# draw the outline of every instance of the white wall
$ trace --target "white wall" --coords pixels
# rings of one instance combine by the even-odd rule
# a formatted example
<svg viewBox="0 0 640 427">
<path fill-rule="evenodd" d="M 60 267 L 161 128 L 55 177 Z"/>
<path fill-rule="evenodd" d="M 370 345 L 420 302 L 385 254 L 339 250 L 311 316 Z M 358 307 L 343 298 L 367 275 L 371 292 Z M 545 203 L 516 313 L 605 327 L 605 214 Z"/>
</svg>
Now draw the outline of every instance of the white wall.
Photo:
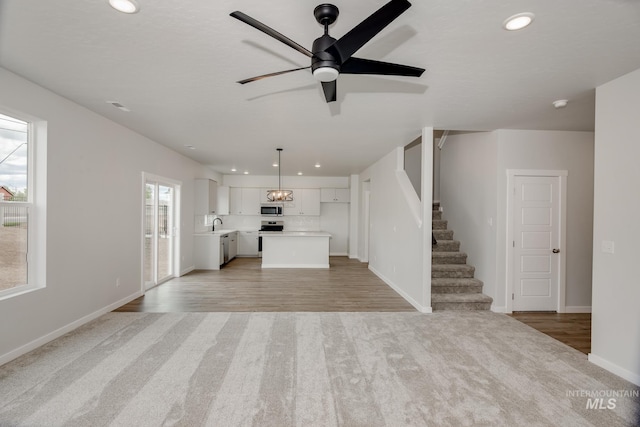
<svg viewBox="0 0 640 427">
<path fill-rule="evenodd" d="M 475 277 L 484 282 L 483 292 L 495 298 L 497 290 L 496 281 L 497 186 L 497 136 L 491 132 L 477 132 L 475 133 L 453 133 L 448 136 L 440 155 L 440 200 L 443 211 L 443 219 L 448 220 L 448 228 L 454 230 L 454 239 L 461 242 L 461 251 L 468 254 L 468 263 L 476 268 Z"/>
<path fill-rule="evenodd" d="M 640 69 L 597 88 L 596 99 L 594 233 L 593 238 L 593 300 L 592 345 L 589 360 L 635 383 L 640 386 L 640 279 L 638 266 L 640 234 L 640 200 L 638 189 L 640 182 L 640 168 L 637 163 L 640 156 L 640 123 L 637 118 L 640 107 Z M 601 246 L 603 241 L 614 241 L 614 253 L 602 253 Z"/>
<path fill-rule="evenodd" d="M 506 236 L 505 218 L 507 207 L 506 195 L 507 169 L 528 169 L 567 170 L 567 211 L 566 248 L 560 248 L 566 253 L 566 309 L 570 312 L 587 312 L 591 310 L 593 199 L 594 134 L 589 132 L 533 131 L 501 130 L 496 132 L 498 137 L 498 206 L 497 265 L 497 306 L 505 306 Z"/>
<path fill-rule="evenodd" d="M 430 275 L 425 280 L 424 273 L 425 257 L 430 261 L 430 252 L 425 254 L 423 234 L 430 234 L 431 228 L 429 224 L 423 225 L 421 217 L 418 223 L 405 195 L 405 191 L 397 177 L 397 172 L 404 173 L 403 166 L 404 148 L 398 147 L 359 175 L 360 183 L 359 247 L 359 257 L 363 259 L 366 228 L 364 218 L 366 214 L 363 203 L 365 191 L 370 191 L 370 205 L 369 210 L 370 226 L 368 232 L 370 237 L 368 262 L 371 270 L 399 293 L 419 310 L 425 312 L 430 312 Z M 428 206 L 431 207 L 431 167 L 427 171 L 427 194 Z M 431 151 L 432 138 L 427 145 Z M 425 188 L 423 175 L 423 198 Z M 430 221 L 431 212 L 429 207 L 428 216 Z M 410 185 L 407 177 L 405 185 Z M 431 152 L 427 157 L 431 160 Z"/>
<path fill-rule="evenodd" d="M 502 312 L 506 307 L 506 253 L 507 169 L 526 169 L 567 170 L 567 237 L 566 306 L 569 311 L 589 311 L 591 304 L 591 266 L 593 191 L 593 132 L 581 132 L 500 130 L 493 132 L 450 134 L 441 153 L 440 197 L 444 210 L 443 218 L 449 220 L 449 227 L 454 230 L 454 239 L 461 241 L 461 250 L 469 255 L 468 262 L 476 267 L 476 277 L 484 282 L 484 293 L 494 298 L 492 309 Z"/>
<path fill-rule="evenodd" d="M 195 177 L 221 179 L 202 165 L 191 160 L 1 68 L 0 69 L 0 101 L 4 107 L 30 114 L 47 122 L 48 130 L 47 183 L 47 257 L 46 288 L 0 301 L 0 359 L 0 364 L 51 339 L 75 326 L 138 295 L 141 289 L 142 190 L 141 175 L 143 171 L 182 182 L 181 233 L 180 245 L 182 249 L 181 271 L 192 267 L 193 181 Z M 115 286 L 116 277 L 120 279 L 120 287 Z"/>
</svg>

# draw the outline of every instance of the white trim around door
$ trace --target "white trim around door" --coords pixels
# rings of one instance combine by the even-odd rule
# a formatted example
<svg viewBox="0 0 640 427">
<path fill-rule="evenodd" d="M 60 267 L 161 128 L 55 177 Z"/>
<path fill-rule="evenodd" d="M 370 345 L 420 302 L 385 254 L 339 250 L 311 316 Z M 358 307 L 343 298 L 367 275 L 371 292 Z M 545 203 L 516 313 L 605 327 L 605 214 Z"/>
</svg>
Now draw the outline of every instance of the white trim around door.
<svg viewBox="0 0 640 427">
<path fill-rule="evenodd" d="M 516 239 L 515 232 L 515 185 L 517 177 L 546 177 L 557 178 L 558 189 L 557 200 L 559 210 L 558 214 L 559 228 L 558 232 L 559 246 L 557 273 L 557 303 L 556 312 L 561 313 L 566 312 L 566 223 L 567 201 L 567 184 L 568 170 L 529 170 L 507 169 L 507 188 L 506 237 L 506 285 L 506 308 L 505 313 L 512 313 L 514 306 L 513 302 L 515 273 L 514 269 L 515 261 L 515 243 Z"/>
<path fill-rule="evenodd" d="M 168 178 L 144 172 L 141 172 L 141 195 L 141 291 L 143 296 L 147 290 L 164 282 L 180 275 L 180 230 L 181 182 Z M 170 256 L 169 264 L 163 264 L 167 267 L 162 277 L 158 277 L 158 272 L 153 270 L 150 283 L 145 276 L 145 271 L 148 254 L 146 253 L 145 246 L 146 242 L 147 200 L 146 188 L 148 183 L 155 186 L 156 190 L 160 187 L 166 187 L 167 190 L 171 189 L 171 204 L 166 208 L 171 208 L 171 212 L 167 212 L 168 217 L 167 230 L 165 230 L 166 236 L 169 237 L 170 246 L 166 251 Z M 153 257 L 152 268 L 156 270 L 158 261 L 157 246 L 153 244 L 156 249 L 152 250 L 151 256 Z M 154 228 L 157 229 L 158 215 L 154 208 Z"/>
</svg>

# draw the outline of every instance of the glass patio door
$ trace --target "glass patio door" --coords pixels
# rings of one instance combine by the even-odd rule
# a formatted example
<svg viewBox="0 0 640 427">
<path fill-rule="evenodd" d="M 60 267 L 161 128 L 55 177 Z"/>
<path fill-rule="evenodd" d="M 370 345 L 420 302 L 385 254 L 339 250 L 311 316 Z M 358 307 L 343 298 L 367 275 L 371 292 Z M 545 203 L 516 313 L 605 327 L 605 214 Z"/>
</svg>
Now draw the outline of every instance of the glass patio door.
<svg viewBox="0 0 640 427">
<path fill-rule="evenodd" d="M 146 178 L 144 188 L 145 195 L 144 220 L 144 259 L 143 264 L 144 286 L 146 290 L 174 277 L 175 253 L 175 238 L 176 230 L 174 226 L 175 222 L 175 196 L 176 190 L 175 185 Z"/>
</svg>

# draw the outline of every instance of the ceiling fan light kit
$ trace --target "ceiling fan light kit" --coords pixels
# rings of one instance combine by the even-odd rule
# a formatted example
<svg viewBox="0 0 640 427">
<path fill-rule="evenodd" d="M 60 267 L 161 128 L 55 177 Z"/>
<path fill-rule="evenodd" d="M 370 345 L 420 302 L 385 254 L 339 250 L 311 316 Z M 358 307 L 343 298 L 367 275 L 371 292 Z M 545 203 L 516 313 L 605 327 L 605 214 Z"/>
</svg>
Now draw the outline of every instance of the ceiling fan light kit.
<svg viewBox="0 0 640 427">
<path fill-rule="evenodd" d="M 317 22 L 324 26 L 324 34 L 315 40 L 311 51 L 257 20 L 239 11 L 231 12 L 231 16 L 259 30 L 312 59 L 310 66 L 276 72 L 238 81 L 238 83 L 244 84 L 270 77 L 310 68 L 315 79 L 321 82 L 326 101 L 331 102 L 336 101 L 337 83 L 338 74 L 364 74 L 420 77 L 425 70 L 421 68 L 353 57 L 352 55 L 412 5 L 406 0 L 391 0 L 359 24 L 338 40 L 329 35 L 328 28 L 338 17 L 339 11 L 335 5 L 329 4 L 320 4 L 314 10 L 314 16 Z"/>
<path fill-rule="evenodd" d="M 319 67 L 312 72 L 315 79 L 321 82 L 328 82 L 335 81 L 339 74 L 338 70 L 334 68 L 330 67 Z"/>
</svg>

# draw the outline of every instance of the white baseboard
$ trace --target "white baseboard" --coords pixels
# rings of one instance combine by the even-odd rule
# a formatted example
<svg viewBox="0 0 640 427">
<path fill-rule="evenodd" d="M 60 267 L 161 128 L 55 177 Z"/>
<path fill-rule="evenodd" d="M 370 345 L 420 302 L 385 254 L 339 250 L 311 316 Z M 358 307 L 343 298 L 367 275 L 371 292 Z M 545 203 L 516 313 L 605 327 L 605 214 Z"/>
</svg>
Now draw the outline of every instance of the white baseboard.
<svg viewBox="0 0 640 427">
<path fill-rule="evenodd" d="M 588 355 L 588 360 L 592 363 L 638 386 L 640 386 L 640 374 L 634 373 L 590 352 Z"/>
<path fill-rule="evenodd" d="M 371 271 L 399 294 L 408 302 L 416 308 L 419 312 L 424 313 L 432 313 L 432 307 L 426 307 L 417 302 L 416 300 L 407 294 L 394 283 L 389 279 L 379 272 L 373 267 L 369 264 L 368 269 Z"/>
<path fill-rule="evenodd" d="M 507 310 L 505 306 L 494 306 L 492 305 L 490 309 L 492 312 L 501 313 L 507 313 Z"/>
<path fill-rule="evenodd" d="M 328 255 L 333 256 L 348 256 L 348 253 L 346 252 L 334 252 L 336 253 L 331 253 Z"/>
<path fill-rule="evenodd" d="M 135 299 L 142 296 L 142 292 L 139 291 L 118 301 L 85 316 L 62 327 L 5 354 L 0 357 L 0 366 L 13 360 L 37 348 L 42 346 L 55 339 L 60 337 L 65 334 L 72 331 L 85 324 L 109 312 L 114 310 Z"/>
<path fill-rule="evenodd" d="M 592 311 L 592 307 L 590 306 L 565 306 L 565 313 L 591 313 Z"/>
<path fill-rule="evenodd" d="M 189 267 L 188 267 L 180 272 L 180 276 L 179 277 L 183 276 L 195 270 L 195 266 L 193 265 Z"/>
<path fill-rule="evenodd" d="M 264 262 L 260 268 L 266 269 L 270 268 L 281 269 L 296 269 L 294 268 L 303 269 L 329 269 L 331 265 L 327 264 L 264 264 Z"/>
</svg>

